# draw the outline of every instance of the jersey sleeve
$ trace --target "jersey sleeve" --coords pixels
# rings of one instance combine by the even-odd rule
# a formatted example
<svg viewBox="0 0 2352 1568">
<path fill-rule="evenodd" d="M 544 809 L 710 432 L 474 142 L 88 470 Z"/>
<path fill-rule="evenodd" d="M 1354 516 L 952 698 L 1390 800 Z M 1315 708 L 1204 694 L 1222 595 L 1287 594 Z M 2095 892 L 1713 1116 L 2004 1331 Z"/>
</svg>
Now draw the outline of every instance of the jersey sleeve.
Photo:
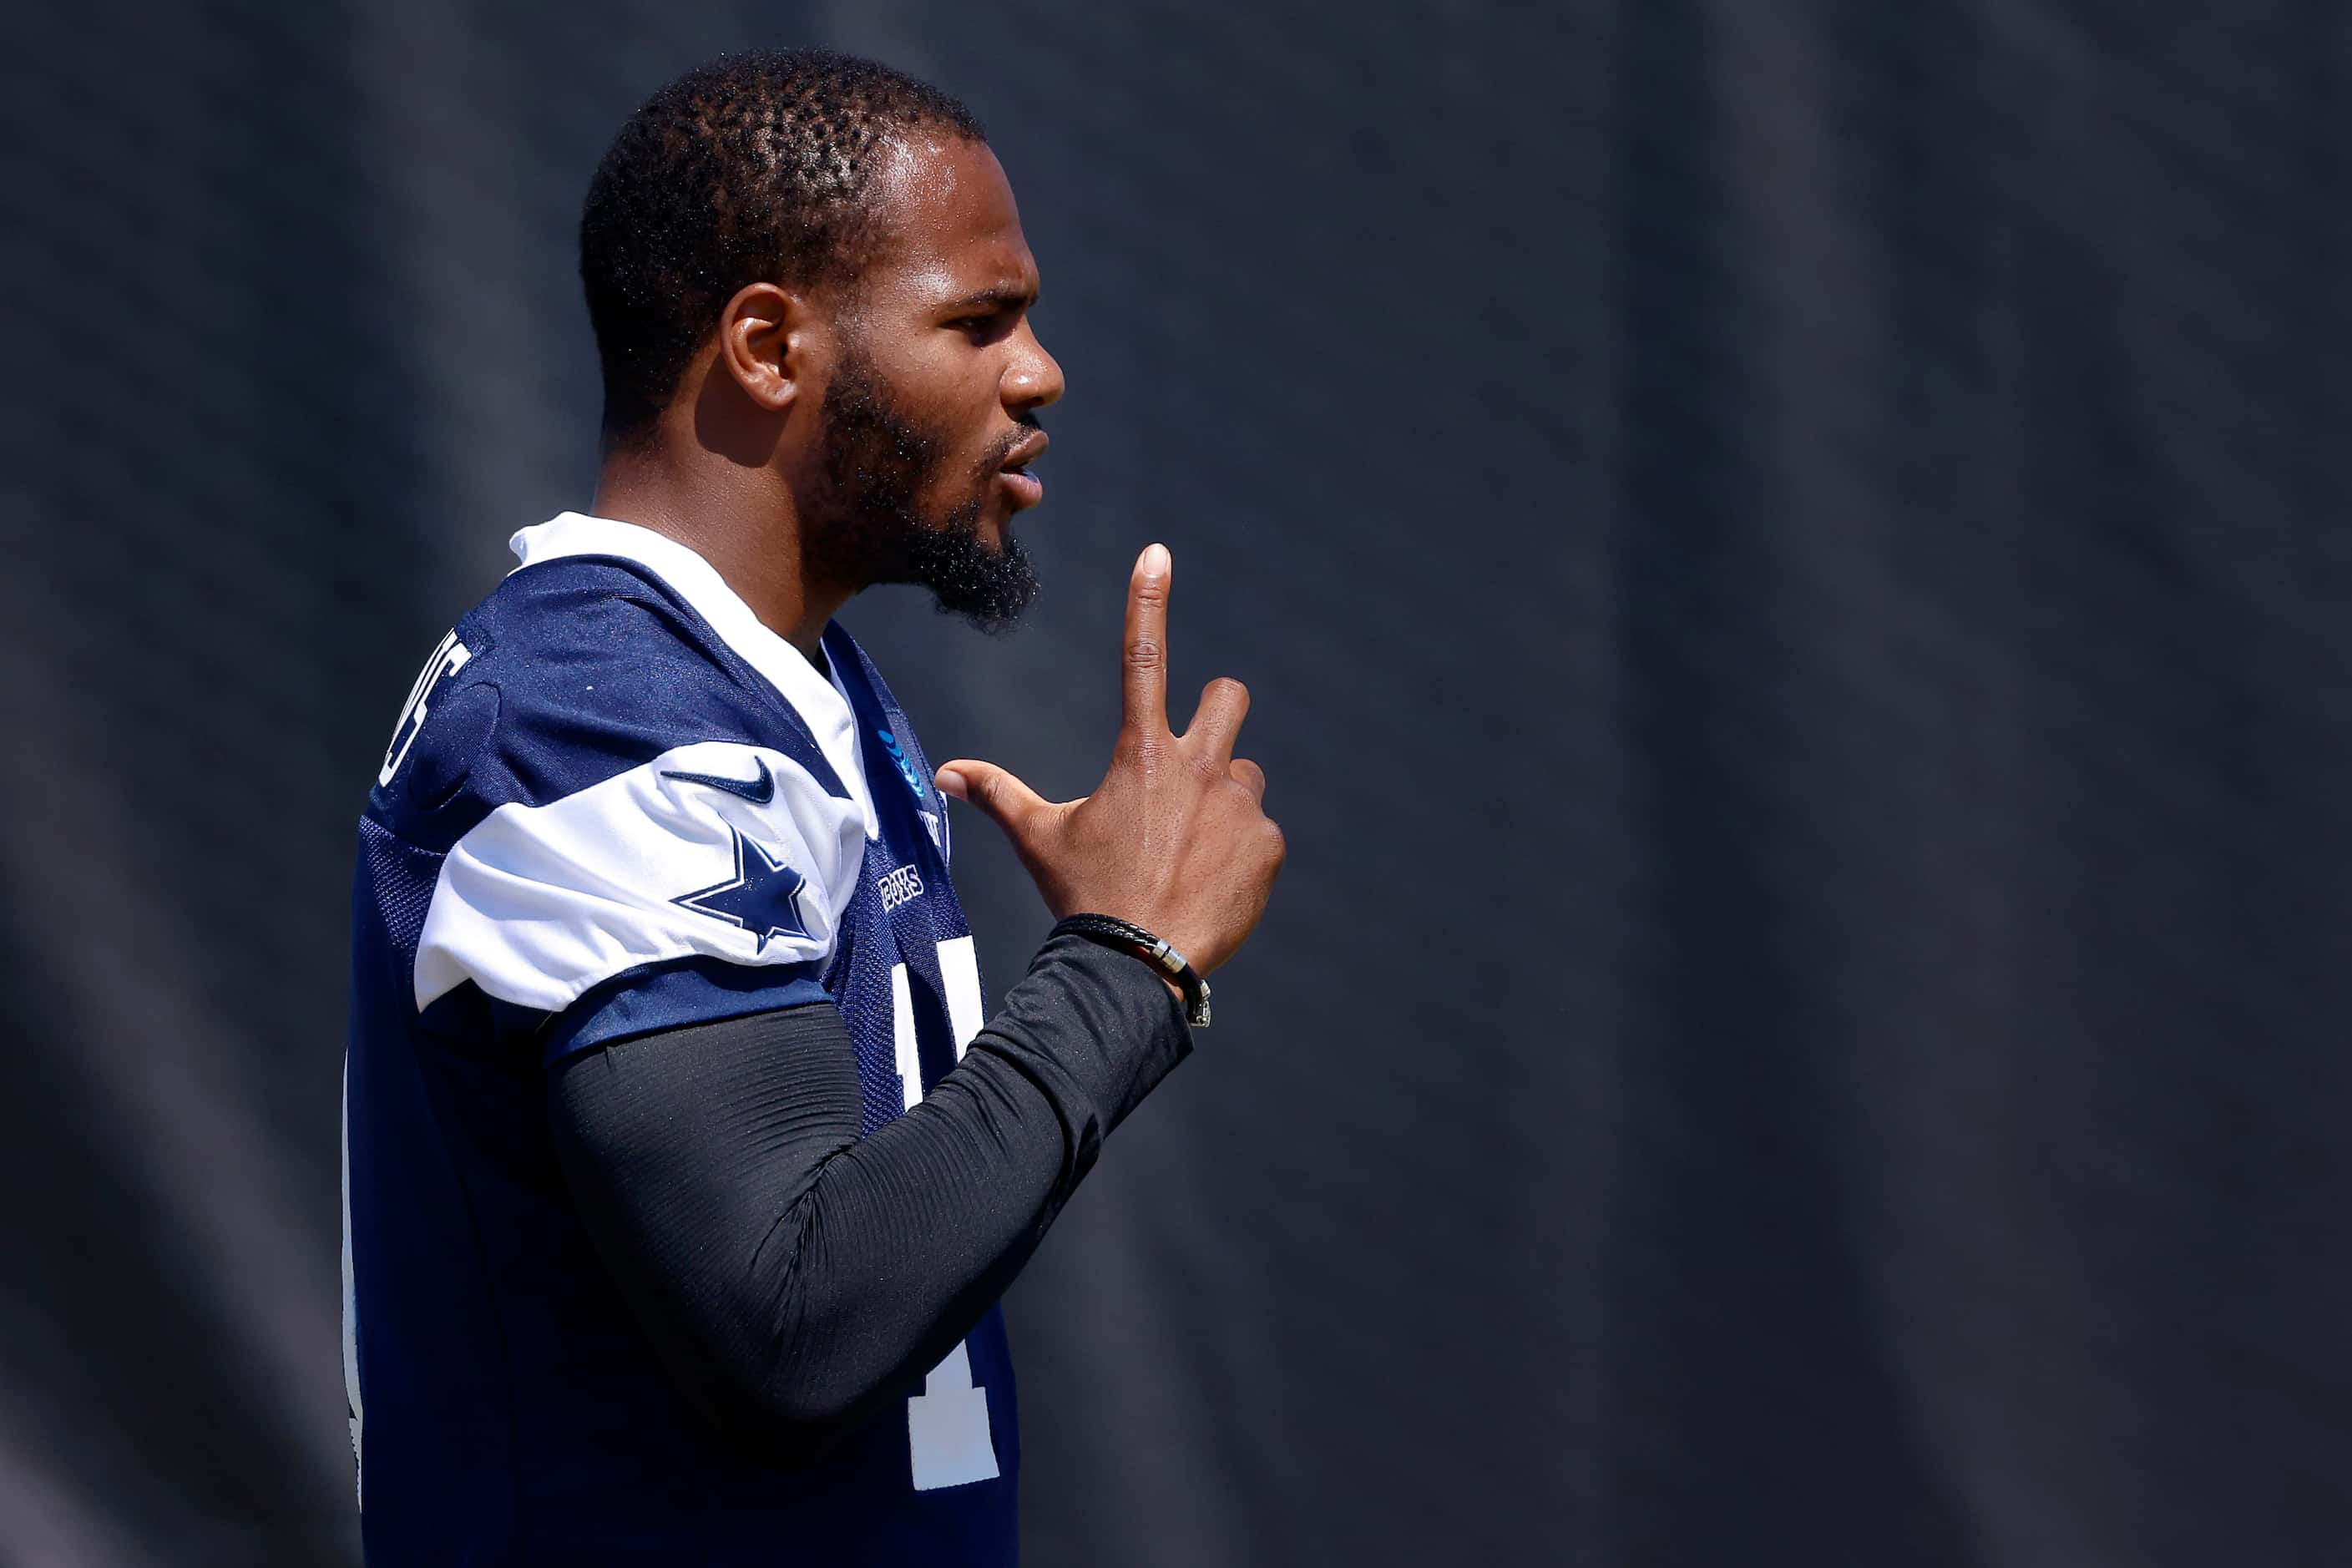
<svg viewBox="0 0 2352 1568">
<path fill-rule="evenodd" d="M 593 1016 L 565 1018 L 557 1033 L 569 1047 L 744 1011 L 747 995 L 766 1006 L 814 999 L 863 858 L 864 826 L 856 804 L 830 794 L 783 752 L 739 742 L 699 742 L 679 746 L 555 801 L 499 805 L 458 839 L 444 859 L 418 943 L 414 984 L 420 1011 L 468 980 L 492 999 L 537 1013 L 560 1016 L 587 1001 Z"/>
</svg>

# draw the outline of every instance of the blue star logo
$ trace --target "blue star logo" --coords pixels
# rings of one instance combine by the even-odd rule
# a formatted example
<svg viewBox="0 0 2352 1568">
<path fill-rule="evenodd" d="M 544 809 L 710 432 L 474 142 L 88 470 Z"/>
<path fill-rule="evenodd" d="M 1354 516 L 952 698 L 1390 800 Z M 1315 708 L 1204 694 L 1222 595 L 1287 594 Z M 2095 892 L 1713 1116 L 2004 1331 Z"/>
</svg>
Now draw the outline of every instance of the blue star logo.
<svg viewBox="0 0 2352 1568">
<path fill-rule="evenodd" d="M 730 825 L 733 841 L 735 875 L 729 880 L 671 900 L 672 903 L 755 933 L 761 952 L 772 937 L 810 937 L 796 900 L 805 882 L 804 877 Z"/>
</svg>

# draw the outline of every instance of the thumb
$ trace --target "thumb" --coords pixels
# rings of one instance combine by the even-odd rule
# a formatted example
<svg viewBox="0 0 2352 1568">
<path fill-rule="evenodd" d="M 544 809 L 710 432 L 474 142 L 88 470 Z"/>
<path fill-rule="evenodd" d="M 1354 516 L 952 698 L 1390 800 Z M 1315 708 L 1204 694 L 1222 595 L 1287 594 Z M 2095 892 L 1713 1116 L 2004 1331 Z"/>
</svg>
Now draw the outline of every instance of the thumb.
<svg viewBox="0 0 2352 1568">
<path fill-rule="evenodd" d="M 934 782 L 944 795 L 971 804 L 993 819 L 1017 841 L 1023 838 L 1029 822 L 1050 805 L 1011 773 L 993 764 L 977 760 L 958 760 L 943 764 L 937 772 Z"/>
</svg>

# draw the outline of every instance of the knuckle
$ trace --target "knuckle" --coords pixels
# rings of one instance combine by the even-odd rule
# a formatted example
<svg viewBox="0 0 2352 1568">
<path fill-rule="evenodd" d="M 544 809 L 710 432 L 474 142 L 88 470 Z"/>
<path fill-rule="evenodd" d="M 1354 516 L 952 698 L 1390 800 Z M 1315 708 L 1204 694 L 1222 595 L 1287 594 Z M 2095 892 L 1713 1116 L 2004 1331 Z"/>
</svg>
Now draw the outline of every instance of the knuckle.
<svg viewBox="0 0 2352 1568">
<path fill-rule="evenodd" d="M 1248 689 L 1241 680 L 1231 677 L 1219 677 L 1210 681 L 1203 694 L 1203 700 L 1223 705 L 1244 705 L 1249 700 Z"/>
<path fill-rule="evenodd" d="M 1139 638 L 1127 645 L 1124 650 L 1125 664 L 1130 670 L 1141 672 L 1157 671 L 1161 666 L 1164 655 L 1159 644 L 1148 638 Z"/>
</svg>

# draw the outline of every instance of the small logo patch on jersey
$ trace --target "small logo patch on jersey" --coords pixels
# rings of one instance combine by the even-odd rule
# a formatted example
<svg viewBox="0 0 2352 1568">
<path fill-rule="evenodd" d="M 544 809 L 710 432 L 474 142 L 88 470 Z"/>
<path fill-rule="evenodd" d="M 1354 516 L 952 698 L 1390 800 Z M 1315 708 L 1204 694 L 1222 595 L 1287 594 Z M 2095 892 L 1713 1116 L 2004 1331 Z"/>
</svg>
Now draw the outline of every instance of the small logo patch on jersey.
<svg viewBox="0 0 2352 1568">
<path fill-rule="evenodd" d="M 913 793 L 919 803 L 929 799 L 925 784 L 892 733 L 887 729 L 877 729 L 876 733 L 893 760 L 900 775 Z"/>
<path fill-rule="evenodd" d="M 911 863 L 887 873 L 877 880 L 885 913 L 921 894 L 925 889 L 917 868 Z"/>
<path fill-rule="evenodd" d="M 759 776 L 750 780 L 679 771 L 664 770 L 661 776 L 719 789 L 761 805 L 772 803 L 775 795 L 774 778 L 764 759 L 755 758 Z"/>
<path fill-rule="evenodd" d="M 802 874 L 771 854 L 765 847 L 746 837 L 731 826 L 735 868 L 733 879 L 672 899 L 672 903 L 753 932 L 759 940 L 756 951 L 762 952 L 771 938 L 811 937 L 796 900 L 806 880 Z"/>
</svg>

